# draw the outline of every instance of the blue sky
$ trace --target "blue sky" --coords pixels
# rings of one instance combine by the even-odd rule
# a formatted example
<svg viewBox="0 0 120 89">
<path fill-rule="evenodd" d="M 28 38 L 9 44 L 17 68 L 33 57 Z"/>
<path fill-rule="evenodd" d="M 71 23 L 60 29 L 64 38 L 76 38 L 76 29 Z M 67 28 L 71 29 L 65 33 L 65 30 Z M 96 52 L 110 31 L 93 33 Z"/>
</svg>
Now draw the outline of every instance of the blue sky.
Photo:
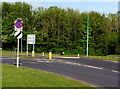
<svg viewBox="0 0 120 89">
<path fill-rule="evenodd" d="M 40 6 L 47 8 L 51 6 L 57 6 L 61 8 L 72 8 L 76 10 L 76 9 L 80 11 L 80 12 L 89 11 L 96 11 L 102 13 L 108 14 L 109 13 L 116 13 L 118 10 L 118 1 L 120 0 L 33 0 L 35 1 L 31 0 L 9 0 L 9 2 L 15 2 L 17 1 L 26 2 L 32 5 L 34 9 L 35 8 L 36 8 Z M 8 2 L 8 0 L 0 0 L 0 1 L 4 1 Z"/>
<path fill-rule="evenodd" d="M 116 13 L 118 10 L 118 2 L 29 2 L 29 4 L 30 4 L 35 8 L 36 8 L 40 6 L 47 8 L 51 6 L 57 6 L 61 8 L 69 8 L 67 7 L 72 8 L 76 10 L 79 10 L 80 12 L 89 11 L 96 11 L 102 13 L 107 13 L 105 14 L 112 13 Z"/>
</svg>

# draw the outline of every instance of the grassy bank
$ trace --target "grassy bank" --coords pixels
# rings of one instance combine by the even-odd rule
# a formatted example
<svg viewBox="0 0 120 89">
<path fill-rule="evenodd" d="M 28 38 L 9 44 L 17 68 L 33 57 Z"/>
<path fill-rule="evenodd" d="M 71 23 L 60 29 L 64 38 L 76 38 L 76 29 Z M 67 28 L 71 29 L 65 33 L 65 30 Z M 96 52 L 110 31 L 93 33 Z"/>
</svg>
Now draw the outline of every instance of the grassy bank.
<svg viewBox="0 0 120 89">
<path fill-rule="evenodd" d="M 2 68 L 3 70 L 3 81 L 2 83 L 3 87 L 90 87 L 90 86 L 76 81 L 66 78 L 62 76 L 57 75 L 52 73 L 50 73 L 43 71 L 32 69 L 24 67 L 21 67 L 17 69 L 16 66 L 3 64 Z M 89 88 L 92 89 L 96 89 L 94 88 Z"/>
<path fill-rule="evenodd" d="M 82 58 L 95 59 L 102 60 L 115 61 L 119 61 L 120 63 L 120 55 L 109 55 L 105 56 L 87 56 L 89 57 L 85 56 L 81 56 Z"/>
<path fill-rule="evenodd" d="M 114 55 L 100 56 L 91 56 L 79 55 L 80 57 L 81 58 L 94 59 L 98 60 L 102 60 L 115 61 L 119 61 L 120 63 L 120 55 Z M 53 54 L 53 56 L 58 57 L 77 57 L 78 55 L 77 54 L 75 55 L 65 55 Z"/>
<path fill-rule="evenodd" d="M 80 55 L 81 58 L 96 59 L 101 60 L 117 61 L 120 61 L 120 55 L 114 55 L 100 56 L 90 56 Z M 2 53 L 3 56 L 9 56 L 16 57 L 16 53 L 15 52 L 7 51 L 3 50 Z M 67 54 L 63 55 L 57 54 L 53 54 L 53 57 L 77 57 L 78 54 L 74 55 L 65 55 Z M 21 56 L 19 57 L 24 58 L 30 59 L 37 58 L 39 57 L 28 57 L 24 56 L 26 55 L 26 52 L 20 53 Z M 42 55 L 42 53 L 35 53 L 35 55 Z M 48 53 L 44 53 L 46 54 L 44 55 L 48 57 Z M 32 54 L 30 51 L 29 54 Z"/>
</svg>

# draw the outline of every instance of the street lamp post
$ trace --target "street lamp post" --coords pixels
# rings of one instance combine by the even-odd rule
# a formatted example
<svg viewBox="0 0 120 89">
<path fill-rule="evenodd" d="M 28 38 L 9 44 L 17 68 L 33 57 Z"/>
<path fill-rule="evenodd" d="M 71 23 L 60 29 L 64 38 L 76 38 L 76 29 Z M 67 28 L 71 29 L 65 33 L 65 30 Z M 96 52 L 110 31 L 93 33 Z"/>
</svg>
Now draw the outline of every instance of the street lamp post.
<svg viewBox="0 0 120 89">
<path fill-rule="evenodd" d="M 87 50 L 86 55 L 87 57 L 88 55 L 88 44 L 89 36 L 88 38 L 89 34 L 89 13 L 87 13 L 87 45 L 86 52 Z"/>
</svg>

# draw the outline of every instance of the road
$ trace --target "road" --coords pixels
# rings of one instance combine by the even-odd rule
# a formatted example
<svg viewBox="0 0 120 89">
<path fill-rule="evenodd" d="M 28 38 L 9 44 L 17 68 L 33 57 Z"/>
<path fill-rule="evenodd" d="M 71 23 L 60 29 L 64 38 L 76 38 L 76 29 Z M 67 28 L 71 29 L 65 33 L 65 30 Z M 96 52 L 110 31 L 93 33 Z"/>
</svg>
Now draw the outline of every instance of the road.
<svg viewBox="0 0 120 89">
<path fill-rule="evenodd" d="M 59 59 L 73 62 L 83 64 L 89 65 L 93 66 L 100 67 L 112 70 L 118 71 L 119 70 L 118 66 L 119 66 L 118 62 L 107 61 L 101 60 L 92 59 L 78 58 L 64 58 L 56 57 L 54 58 Z"/>
<path fill-rule="evenodd" d="M 96 87 L 101 87 L 103 89 L 112 89 L 109 87 L 118 87 L 118 73 L 119 75 L 118 68 L 118 63 L 110 62 L 106 62 L 106 60 L 104 65 L 103 62 L 104 61 L 97 61 L 96 64 L 94 59 L 92 64 L 92 62 L 87 62 L 89 61 L 83 62 L 86 60 L 80 59 L 75 59 L 67 58 L 69 59 L 62 58 L 58 58 L 55 60 L 51 61 L 35 60 L 31 60 L 21 59 L 22 65 L 23 66 L 31 68 L 38 69 L 46 71 L 51 72 L 68 77 L 69 77 L 76 80 L 81 81 L 85 83 L 89 84 Z M 2 63 L 10 64 L 14 64 L 16 59 L 12 58 L 7 58 L 3 57 Z M 117 88 L 112 88 L 115 89 L 119 89 Z M 90 59 L 85 59 L 88 60 Z M 91 59 L 90 61 L 92 61 Z M 98 62 L 100 63 L 97 63 Z M 98 66 L 95 66 L 96 65 Z M 111 65 L 113 66 L 110 66 Z"/>
</svg>

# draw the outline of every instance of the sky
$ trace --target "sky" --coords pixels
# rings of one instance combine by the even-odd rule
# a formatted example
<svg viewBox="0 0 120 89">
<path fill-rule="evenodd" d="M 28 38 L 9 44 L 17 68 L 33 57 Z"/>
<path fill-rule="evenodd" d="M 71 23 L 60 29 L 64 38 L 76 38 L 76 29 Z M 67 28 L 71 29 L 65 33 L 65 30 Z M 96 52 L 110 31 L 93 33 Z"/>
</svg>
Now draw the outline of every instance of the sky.
<svg viewBox="0 0 120 89">
<path fill-rule="evenodd" d="M 35 8 L 36 8 L 40 6 L 47 8 L 49 8 L 51 6 L 57 6 L 61 8 L 72 8 L 76 10 L 79 10 L 80 12 L 89 11 L 96 11 L 102 13 L 108 14 L 109 13 L 116 13 L 118 10 L 118 2 L 31 2 L 33 3 L 29 2 L 29 4 L 30 4 Z"/>
<path fill-rule="evenodd" d="M 1 1 L 5 1 L 9 2 L 20 1 L 33 2 L 116 2 L 120 1 L 120 0 L 0 0 Z"/>
<path fill-rule="evenodd" d="M 120 0 L 33 0 L 35 1 L 31 0 L 9 0 L 9 2 L 16 2 L 18 1 L 23 2 L 27 2 L 27 3 L 32 5 L 34 10 L 35 8 L 40 7 L 49 8 L 51 6 L 57 6 L 61 8 L 71 8 L 77 10 L 81 11 L 79 12 L 92 11 L 96 11 L 102 13 L 108 14 L 109 13 L 116 13 L 118 10 L 118 1 Z M 0 0 L 0 1 L 4 1 L 8 2 L 8 0 Z"/>
</svg>

